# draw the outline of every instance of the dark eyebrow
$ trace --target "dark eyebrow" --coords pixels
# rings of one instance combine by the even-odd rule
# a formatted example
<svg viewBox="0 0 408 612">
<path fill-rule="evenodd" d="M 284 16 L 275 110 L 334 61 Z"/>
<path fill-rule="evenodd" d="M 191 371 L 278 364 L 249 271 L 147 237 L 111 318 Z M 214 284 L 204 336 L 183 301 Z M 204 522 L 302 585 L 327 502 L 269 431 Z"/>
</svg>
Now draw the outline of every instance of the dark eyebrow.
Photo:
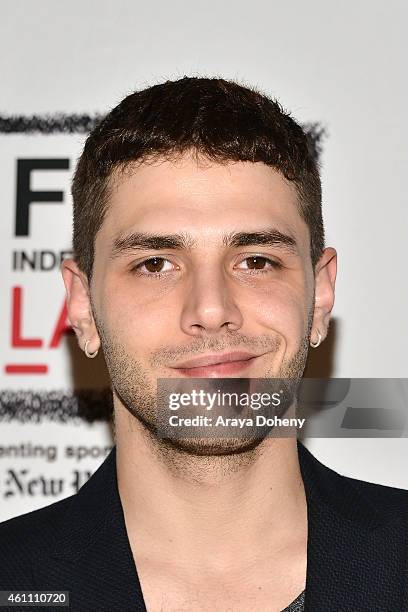
<svg viewBox="0 0 408 612">
<path fill-rule="evenodd" d="M 291 252 L 296 253 L 298 252 L 297 245 L 295 238 L 289 234 L 285 234 L 274 228 L 265 230 L 252 232 L 233 232 L 225 236 L 224 237 L 223 241 L 226 246 L 233 247 L 238 247 L 254 245 L 259 245 L 276 246 L 281 247 Z"/>
<path fill-rule="evenodd" d="M 165 249 L 182 250 L 191 250 L 196 244 L 192 237 L 184 233 L 179 233 L 167 235 L 155 235 L 143 232 L 134 232 L 126 236 L 119 236 L 114 240 L 112 250 L 111 257 L 114 258 L 126 253 L 138 250 L 161 250 Z M 228 247 L 256 246 L 257 245 L 277 246 L 297 254 L 297 243 L 293 236 L 285 234 L 274 228 L 265 230 L 250 232 L 232 232 L 223 236 L 223 244 Z"/>
<path fill-rule="evenodd" d="M 192 240 L 186 235 L 181 233 L 169 235 L 156 235 L 140 232 L 135 232 L 126 236 L 116 238 L 113 243 L 111 257 L 116 257 L 124 253 L 136 250 L 155 250 L 166 249 L 187 250 L 191 248 L 193 244 Z"/>
</svg>

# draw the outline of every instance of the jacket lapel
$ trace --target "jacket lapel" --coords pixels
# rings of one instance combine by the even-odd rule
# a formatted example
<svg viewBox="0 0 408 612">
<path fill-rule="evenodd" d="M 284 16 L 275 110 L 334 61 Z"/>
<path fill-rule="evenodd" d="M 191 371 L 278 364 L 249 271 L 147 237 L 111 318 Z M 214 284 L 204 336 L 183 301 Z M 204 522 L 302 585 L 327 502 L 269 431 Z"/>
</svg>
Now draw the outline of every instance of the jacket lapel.
<svg viewBox="0 0 408 612">
<path fill-rule="evenodd" d="M 94 610 L 110 612 L 123 612 L 129 610 L 137 612 L 146 612 L 141 589 L 126 530 L 122 507 L 117 486 L 116 467 L 116 449 L 114 448 L 101 466 L 73 498 L 67 512 L 54 549 L 51 554 L 52 560 L 40 560 L 36 572 L 38 588 L 50 589 L 57 588 L 70 591 L 70 610 L 75 611 Z"/>
</svg>

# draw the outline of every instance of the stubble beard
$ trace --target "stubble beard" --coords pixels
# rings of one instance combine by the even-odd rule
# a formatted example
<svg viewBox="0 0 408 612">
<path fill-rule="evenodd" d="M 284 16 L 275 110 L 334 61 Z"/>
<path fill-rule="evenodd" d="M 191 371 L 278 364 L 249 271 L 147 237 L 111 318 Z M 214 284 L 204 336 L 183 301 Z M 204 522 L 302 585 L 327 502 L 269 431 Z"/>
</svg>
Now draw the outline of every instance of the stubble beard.
<svg viewBox="0 0 408 612">
<path fill-rule="evenodd" d="M 229 471 L 237 469 L 244 463 L 250 462 L 255 453 L 260 452 L 265 437 L 253 435 L 223 438 L 198 437 L 192 438 L 162 438 L 157 431 L 157 389 L 150 381 L 149 371 L 107 332 L 103 324 L 97 322 L 102 347 L 111 380 L 113 393 L 135 421 L 135 425 L 139 424 L 143 427 L 135 427 L 135 431 L 141 431 L 156 451 L 174 466 L 179 464 L 184 466 L 185 462 L 194 457 L 203 459 L 209 468 L 209 461 L 218 457 Z M 235 333 L 227 333 L 223 338 L 223 346 L 220 348 L 220 339 L 200 339 L 196 345 L 188 347 L 189 355 L 196 347 L 200 353 L 206 350 L 227 350 L 234 346 L 251 346 L 256 351 L 254 344 L 259 348 L 263 346 L 266 351 L 271 350 L 271 354 L 279 348 L 280 342 L 273 338 L 266 337 L 250 339 Z M 274 378 L 300 381 L 305 368 L 309 345 L 309 337 L 312 321 L 312 314 L 310 311 L 307 333 L 302 339 L 295 355 L 291 359 L 283 361 L 277 373 L 272 366 L 264 373 L 263 378 Z M 162 365 L 170 356 L 181 358 L 186 349 L 171 349 L 165 347 L 152 356 L 151 364 Z"/>
</svg>

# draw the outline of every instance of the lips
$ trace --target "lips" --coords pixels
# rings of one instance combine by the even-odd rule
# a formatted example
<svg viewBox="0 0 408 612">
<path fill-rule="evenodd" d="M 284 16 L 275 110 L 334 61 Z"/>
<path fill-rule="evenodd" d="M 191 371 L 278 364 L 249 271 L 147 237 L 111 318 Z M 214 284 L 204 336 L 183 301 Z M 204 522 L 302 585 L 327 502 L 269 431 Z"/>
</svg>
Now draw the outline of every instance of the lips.
<svg viewBox="0 0 408 612">
<path fill-rule="evenodd" d="M 239 351 L 222 354 L 216 354 L 197 357 L 187 361 L 182 362 L 172 367 L 182 375 L 189 377 L 207 377 L 226 376 L 230 374 L 235 374 L 251 365 L 254 359 L 260 356 L 260 355 Z"/>
<path fill-rule="evenodd" d="M 175 366 L 177 369 L 192 368 L 229 363 L 239 361 L 245 361 L 258 356 L 252 353 L 244 352 L 230 352 L 232 353 L 220 354 L 216 354 L 198 357 L 178 364 Z"/>
</svg>

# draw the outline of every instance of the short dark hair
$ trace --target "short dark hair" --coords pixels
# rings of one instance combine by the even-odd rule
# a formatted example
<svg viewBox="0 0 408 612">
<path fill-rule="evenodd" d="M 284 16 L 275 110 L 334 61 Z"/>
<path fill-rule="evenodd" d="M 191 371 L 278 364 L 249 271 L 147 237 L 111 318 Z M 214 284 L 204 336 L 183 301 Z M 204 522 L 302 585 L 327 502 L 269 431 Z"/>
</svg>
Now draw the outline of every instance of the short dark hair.
<svg viewBox="0 0 408 612">
<path fill-rule="evenodd" d="M 93 266 L 95 238 L 102 224 L 109 199 L 109 181 L 114 170 L 126 167 L 133 162 L 143 162 L 153 157 L 172 156 L 190 151 L 216 162 L 240 161 L 263 162 L 277 170 L 296 187 L 300 214 L 309 228 L 311 237 L 311 259 L 314 267 L 324 249 L 324 233 L 321 206 L 321 184 L 316 155 L 304 130 L 277 102 L 256 90 L 225 79 L 216 78 L 185 77 L 174 81 L 167 81 L 130 94 L 105 116 L 89 135 L 75 172 L 72 187 L 74 217 L 73 232 L 74 255 L 81 270 L 91 279 Z"/>
</svg>

